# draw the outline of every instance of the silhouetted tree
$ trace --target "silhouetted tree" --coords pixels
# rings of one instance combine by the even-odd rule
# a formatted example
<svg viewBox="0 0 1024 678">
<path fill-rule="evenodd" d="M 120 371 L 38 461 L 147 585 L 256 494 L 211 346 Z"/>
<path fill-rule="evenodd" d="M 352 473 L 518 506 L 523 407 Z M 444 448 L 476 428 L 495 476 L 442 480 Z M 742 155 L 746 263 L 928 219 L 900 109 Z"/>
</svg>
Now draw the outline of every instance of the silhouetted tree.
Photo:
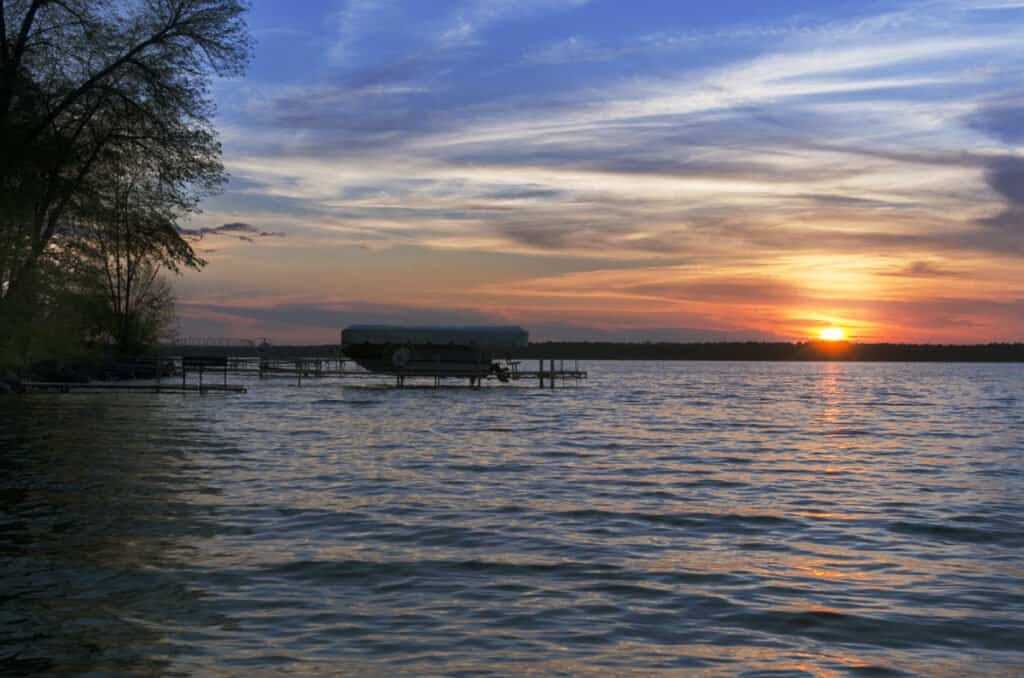
<svg viewBox="0 0 1024 678">
<path fill-rule="evenodd" d="M 147 191 L 147 218 L 138 223 L 156 229 L 146 240 L 178 254 L 178 262 L 198 261 L 174 228 L 173 216 L 195 209 L 200 198 L 219 187 L 225 178 L 218 143 L 211 123 L 212 105 L 207 87 L 212 76 L 239 74 L 248 60 L 250 45 L 244 22 L 245 0 L 0 0 L 0 332 L 31 312 L 35 283 L 43 268 L 41 262 L 59 239 L 72 243 L 82 234 L 74 227 L 106 200 L 106 183 L 121 163 L 148 158 L 147 178 L 159 188 Z"/>
<path fill-rule="evenodd" d="M 143 155 L 128 155 L 111 150 L 93 172 L 98 183 L 76 210 L 77 219 L 59 244 L 74 256 L 78 272 L 73 284 L 91 299 L 88 317 L 92 337 L 112 340 L 122 353 L 138 354 L 153 344 L 171 320 L 173 300 L 169 283 L 160 274 L 166 270 L 177 272 L 182 267 L 199 268 L 203 263 L 179 233 L 176 220 L 191 206 L 177 198 L 174 187 L 165 182 L 161 159 Z"/>
</svg>

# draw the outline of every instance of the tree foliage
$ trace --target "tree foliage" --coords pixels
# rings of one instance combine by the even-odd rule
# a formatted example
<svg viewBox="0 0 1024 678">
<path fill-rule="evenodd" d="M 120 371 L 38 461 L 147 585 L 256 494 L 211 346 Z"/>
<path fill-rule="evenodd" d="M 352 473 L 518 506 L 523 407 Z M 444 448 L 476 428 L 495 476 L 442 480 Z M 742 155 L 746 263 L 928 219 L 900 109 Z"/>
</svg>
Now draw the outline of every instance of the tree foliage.
<svg viewBox="0 0 1024 678">
<path fill-rule="evenodd" d="M 202 264 L 175 228 L 180 216 L 196 209 L 201 198 L 218 189 L 225 179 L 217 137 L 211 121 L 213 110 L 209 89 L 211 77 L 240 74 L 249 58 L 250 44 L 244 21 L 245 0 L 0 0 L 0 333 L 37 304 L 45 261 L 58 248 L 85 244 L 82 238 L 92 238 L 94 246 L 113 234 L 127 235 L 123 228 L 101 233 L 100 220 L 115 213 L 132 221 L 131 248 L 149 249 L 150 261 L 173 268 Z M 118 205 L 129 194 L 131 205 Z"/>
<path fill-rule="evenodd" d="M 58 247 L 67 251 L 78 270 L 70 280 L 91 302 L 92 313 L 87 314 L 91 339 L 101 341 L 112 341 L 125 353 L 138 353 L 156 341 L 160 333 L 169 324 L 173 301 L 169 284 L 161 275 L 162 270 L 178 271 L 182 267 L 198 268 L 203 263 L 181 237 L 174 221 L 179 207 L 173 197 L 168 195 L 157 161 L 148 156 L 115 156 L 96 168 L 102 183 L 76 214 L 77 218 Z"/>
</svg>

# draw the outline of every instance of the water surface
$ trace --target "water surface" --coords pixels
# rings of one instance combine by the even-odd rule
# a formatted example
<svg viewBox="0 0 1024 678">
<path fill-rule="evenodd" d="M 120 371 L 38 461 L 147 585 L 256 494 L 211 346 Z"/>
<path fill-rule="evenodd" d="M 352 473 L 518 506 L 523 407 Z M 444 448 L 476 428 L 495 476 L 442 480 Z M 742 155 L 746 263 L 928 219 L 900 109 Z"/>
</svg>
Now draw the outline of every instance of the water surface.
<svg viewBox="0 0 1024 678">
<path fill-rule="evenodd" d="M 555 673 L 575 674 L 788 672 L 950 675 L 1024 673 L 1024 365 L 596 362 L 583 388 L 386 389 L 384 383 L 253 381 L 247 395 L 41 395 L 0 401 L 0 663 L 17 671 L 161 673 L 272 671 L 472 674 Z"/>
</svg>

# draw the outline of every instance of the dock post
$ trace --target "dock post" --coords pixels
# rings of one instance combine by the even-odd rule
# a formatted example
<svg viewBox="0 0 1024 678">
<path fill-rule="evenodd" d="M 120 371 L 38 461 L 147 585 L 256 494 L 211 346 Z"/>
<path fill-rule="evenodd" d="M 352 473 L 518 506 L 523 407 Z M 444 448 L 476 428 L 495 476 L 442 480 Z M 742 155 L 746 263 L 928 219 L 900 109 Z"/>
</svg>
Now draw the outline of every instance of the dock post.
<svg viewBox="0 0 1024 678">
<path fill-rule="evenodd" d="M 549 376 L 550 378 L 550 389 L 555 389 L 555 360 L 551 358 L 550 363 L 550 369 L 551 371 Z"/>
<path fill-rule="evenodd" d="M 543 359 L 539 359 L 538 368 L 539 388 L 544 389 L 544 377 L 543 375 L 544 363 Z"/>
<path fill-rule="evenodd" d="M 182 389 L 185 390 L 186 382 L 186 370 L 185 359 L 182 355 L 181 361 L 182 383 Z"/>
</svg>

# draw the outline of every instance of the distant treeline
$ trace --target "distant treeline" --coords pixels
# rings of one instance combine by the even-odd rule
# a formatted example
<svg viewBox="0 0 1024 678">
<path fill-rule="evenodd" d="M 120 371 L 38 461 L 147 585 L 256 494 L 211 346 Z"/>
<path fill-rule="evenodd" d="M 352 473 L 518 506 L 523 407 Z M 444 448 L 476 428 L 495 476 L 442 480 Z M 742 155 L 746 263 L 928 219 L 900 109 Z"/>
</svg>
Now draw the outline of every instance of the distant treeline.
<svg viewBox="0 0 1024 678">
<path fill-rule="evenodd" d="M 727 360 L 750 361 L 835 361 L 980 362 L 1024 362 L 1024 344 L 946 345 L 920 344 L 868 344 L 837 342 L 774 343 L 756 342 L 680 343 L 553 342 L 540 342 L 510 353 L 509 357 L 521 359 L 640 360 Z M 277 345 L 264 348 L 262 355 L 271 359 L 314 357 L 336 357 L 339 353 L 338 344 L 298 346 Z M 253 347 L 185 347 L 163 346 L 161 352 L 165 355 L 216 355 L 253 356 L 260 355 L 260 349 Z"/>
<path fill-rule="evenodd" d="M 749 361 L 897 361 L 920 362 L 1024 362 L 1024 344 L 949 345 L 824 342 L 783 343 L 779 342 L 649 343 L 583 342 L 541 342 L 530 344 L 527 348 L 514 352 L 513 357 L 526 359 L 535 358 L 602 360 L 726 360 Z"/>
</svg>

